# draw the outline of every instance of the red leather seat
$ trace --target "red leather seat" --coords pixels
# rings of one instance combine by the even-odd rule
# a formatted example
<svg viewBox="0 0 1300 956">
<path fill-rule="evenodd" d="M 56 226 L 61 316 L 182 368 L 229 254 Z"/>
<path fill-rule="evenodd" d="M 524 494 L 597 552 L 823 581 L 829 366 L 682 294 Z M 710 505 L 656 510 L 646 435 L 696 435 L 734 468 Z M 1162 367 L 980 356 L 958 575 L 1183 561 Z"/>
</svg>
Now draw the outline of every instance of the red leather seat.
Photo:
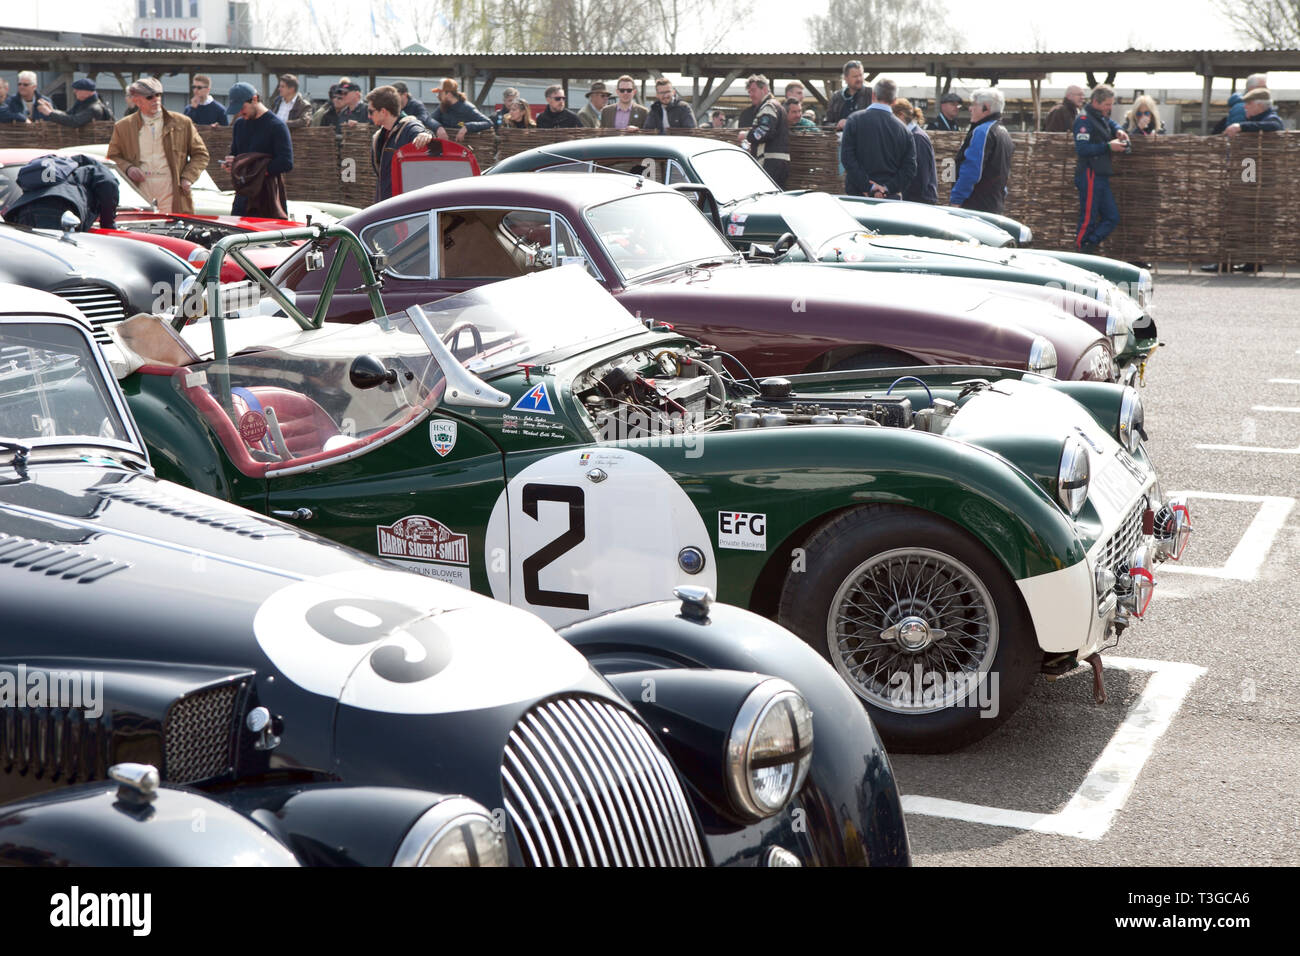
<svg viewBox="0 0 1300 956">
<path fill-rule="evenodd" d="M 294 459 L 320 453 L 328 440 L 341 434 L 339 428 L 328 413 L 311 398 L 303 394 L 279 387 L 259 386 L 248 389 L 261 401 L 263 409 L 274 409 L 287 449 Z"/>
</svg>

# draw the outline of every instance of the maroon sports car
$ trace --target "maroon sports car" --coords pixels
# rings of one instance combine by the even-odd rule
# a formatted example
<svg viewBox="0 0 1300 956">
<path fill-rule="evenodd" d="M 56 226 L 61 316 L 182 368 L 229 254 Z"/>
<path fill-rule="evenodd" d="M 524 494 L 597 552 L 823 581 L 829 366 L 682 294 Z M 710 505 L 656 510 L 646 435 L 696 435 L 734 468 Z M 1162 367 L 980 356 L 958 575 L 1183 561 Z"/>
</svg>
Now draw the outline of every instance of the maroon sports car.
<svg viewBox="0 0 1300 956">
<path fill-rule="evenodd" d="M 778 266 L 744 261 L 682 192 L 634 177 L 576 173 L 557 177 L 523 173 L 458 180 L 421 189 L 377 204 L 343 221 L 370 249 L 387 253 L 383 295 L 390 312 L 431 301 L 486 283 L 565 265 L 587 268 L 632 313 L 664 323 L 735 356 L 754 376 L 834 369 L 926 364 L 978 364 L 1039 371 L 1065 378 L 1107 380 L 1113 376 L 1113 348 L 1106 336 L 1027 285 L 940 277 L 862 273 L 793 264 Z M 293 291 L 300 306 L 312 309 L 329 269 L 332 250 L 326 248 L 323 269 L 302 248 L 275 272 L 276 284 Z M 350 263 L 341 275 L 328 318 L 357 322 L 371 317 L 369 299 Z"/>
</svg>

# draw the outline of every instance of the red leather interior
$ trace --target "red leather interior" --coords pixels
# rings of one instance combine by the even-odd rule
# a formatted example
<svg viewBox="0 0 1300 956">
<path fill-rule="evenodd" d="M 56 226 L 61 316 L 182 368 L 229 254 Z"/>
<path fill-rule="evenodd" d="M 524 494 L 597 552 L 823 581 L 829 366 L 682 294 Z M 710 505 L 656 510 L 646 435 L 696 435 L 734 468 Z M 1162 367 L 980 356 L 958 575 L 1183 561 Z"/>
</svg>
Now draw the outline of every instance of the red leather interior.
<svg viewBox="0 0 1300 956">
<path fill-rule="evenodd" d="M 264 409 L 274 409 L 287 448 L 293 458 L 305 457 L 322 451 L 327 440 L 340 434 L 339 428 L 327 412 L 309 397 L 300 393 L 277 387 L 258 386 L 248 389 L 258 398 Z"/>
</svg>

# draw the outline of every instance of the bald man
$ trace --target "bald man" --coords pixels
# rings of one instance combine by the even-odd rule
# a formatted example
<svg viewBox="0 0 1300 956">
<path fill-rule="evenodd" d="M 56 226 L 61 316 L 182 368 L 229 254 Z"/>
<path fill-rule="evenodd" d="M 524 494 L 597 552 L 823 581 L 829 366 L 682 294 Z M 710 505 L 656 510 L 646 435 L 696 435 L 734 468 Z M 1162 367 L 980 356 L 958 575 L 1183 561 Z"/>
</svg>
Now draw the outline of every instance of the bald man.
<svg viewBox="0 0 1300 956">
<path fill-rule="evenodd" d="M 1072 132 L 1074 122 L 1083 106 L 1086 92 L 1083 88 L 1077 85 L 1070 85 L 1066 90 L 1062 103 L 1050 111 L 1044 122 L 1043 131 L 1048 132 Z"/>
</svg>

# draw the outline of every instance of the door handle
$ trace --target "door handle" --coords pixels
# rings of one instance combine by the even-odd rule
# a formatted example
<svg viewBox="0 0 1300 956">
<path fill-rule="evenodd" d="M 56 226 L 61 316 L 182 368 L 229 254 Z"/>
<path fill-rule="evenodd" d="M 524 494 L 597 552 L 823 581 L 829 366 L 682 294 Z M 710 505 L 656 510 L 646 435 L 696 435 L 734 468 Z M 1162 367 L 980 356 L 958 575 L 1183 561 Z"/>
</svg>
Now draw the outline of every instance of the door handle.
<svg viewBox="0 0 1300 956">
<path fill-rule="evenodd" d="M 292 510 L 273 510 L 270 512 L 271 516 L 287 520 L 302 521 L 310 520 L 314 518 L 314 513 L 311 508 L 302 507 Z"/>
</svg>

